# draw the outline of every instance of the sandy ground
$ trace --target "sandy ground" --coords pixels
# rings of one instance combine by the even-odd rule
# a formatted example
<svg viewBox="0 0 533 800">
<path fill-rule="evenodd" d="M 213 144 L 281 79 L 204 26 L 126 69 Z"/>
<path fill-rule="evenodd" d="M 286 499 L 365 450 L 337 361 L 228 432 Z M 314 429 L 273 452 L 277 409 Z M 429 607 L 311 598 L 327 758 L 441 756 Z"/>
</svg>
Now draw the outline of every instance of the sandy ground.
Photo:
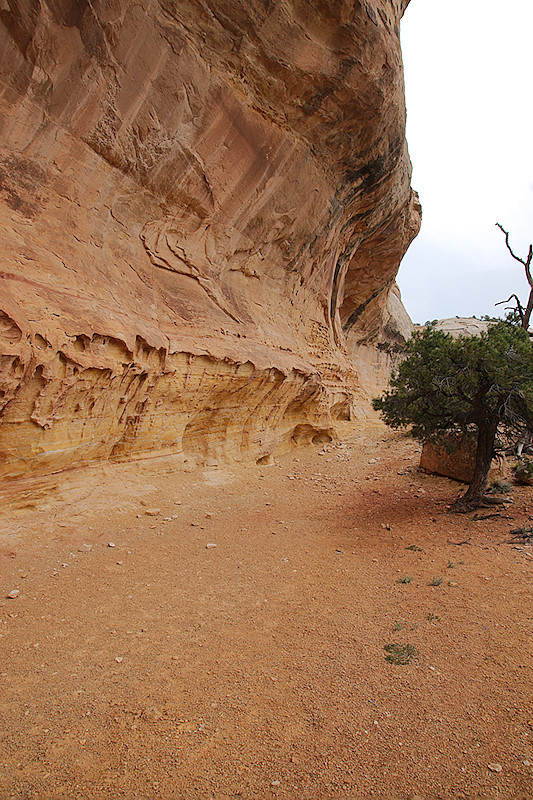
<svg viewBox="0 0 533 800">
<path fill-rule="evenodd" d="M 529 800 L 533 797 L 532 620 L 533 547 L 509 544 L 509 530 L 528 521 L 533 510 L 533 489 L 516 488 L 506 516 L 482 520 L 445 514 L 458 489 L 450 480 L 419 474 L 417 445 L 370 423 L 340 446 L 295 451 L 271 466 L 236 466 L 177 472 L 172 458 L 95 467 L 5 488 L 0 541 L 0 798 L 67 800 L 182 800 L 281 798 L 296 800 L 379 797 L 388 800 L 467 798 Z M 418 653 L 407 666 L 386 662 L 386 644 L 412 644 Z"/>
</svg>

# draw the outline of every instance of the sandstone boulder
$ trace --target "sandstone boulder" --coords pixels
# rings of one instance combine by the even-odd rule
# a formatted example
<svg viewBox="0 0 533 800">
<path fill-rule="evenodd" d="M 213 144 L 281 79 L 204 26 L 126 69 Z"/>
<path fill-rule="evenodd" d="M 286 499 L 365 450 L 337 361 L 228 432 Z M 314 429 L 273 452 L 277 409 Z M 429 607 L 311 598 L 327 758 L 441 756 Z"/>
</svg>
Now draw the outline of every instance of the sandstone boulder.
<svg viewBox="0 0 533 800">
<path fill-rule="evenodd" d="M 451 444 L 451 449 L 428 442 L 423 444 L 420 461 L 420 468 L 428 472 L 437 474 L 465 483 L 470 483 L 473 477 L 476 458 L 476 439 L 469 436 L 456 437 Z M 501 465 L 495 461 L 489 473 L 489 481 L 502 476 Z"/>
</svg>

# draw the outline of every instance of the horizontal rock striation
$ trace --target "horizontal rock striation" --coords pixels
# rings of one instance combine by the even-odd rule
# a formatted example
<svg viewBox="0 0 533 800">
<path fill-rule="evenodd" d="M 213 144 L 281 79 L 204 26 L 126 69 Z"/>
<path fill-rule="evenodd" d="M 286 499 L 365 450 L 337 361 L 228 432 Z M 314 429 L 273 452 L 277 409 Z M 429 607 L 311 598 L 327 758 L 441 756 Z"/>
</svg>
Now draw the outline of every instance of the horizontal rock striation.
<svg viewBox="0 0 533 800">
<path fill-rule="evenodd" d="M 419 228 L 420 208 L 410 185 L 398 24 L 408 0 L 245 0 L 4 0 L 0 10 L 0 476 L 54 471 L 98 459 L 175 452 L 196 460 L 248 458 L 262 459 L 298 443 L 333 438 L 337 419 L 348 419 L 366 396 L 357 371 L 358 353 L 388 339 L 394 278 L 403 253 Z"/>
</svg>

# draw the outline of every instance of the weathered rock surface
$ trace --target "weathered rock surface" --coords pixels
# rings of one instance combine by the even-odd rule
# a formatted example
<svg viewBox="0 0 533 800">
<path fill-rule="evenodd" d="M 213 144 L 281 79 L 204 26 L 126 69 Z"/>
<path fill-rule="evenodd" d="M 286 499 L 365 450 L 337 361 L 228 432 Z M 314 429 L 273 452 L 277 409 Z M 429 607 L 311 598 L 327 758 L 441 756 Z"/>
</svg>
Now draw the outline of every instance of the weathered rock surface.
<svg viewBox="0 0 533 800">
<path fill-rule="evenodd" d="M 346 418 L 363 393 L 354 362 L 358 341 L 373 345 L 386 340 L 396 269 L 419 224 L 419 206 L 410 186 L 410 166 L 404 135 L 404 101 L 398 23 L 408 0 L 246 0 L 138 0 L 5 0 L 0 5 L 0 414 L 0 475 L 52 471 L 98 459 L 171 451 L 200 459 L 261 458 L 296 442 L 333 437 L 336 418 Z"/>
<path fill-rule="evenodd" d="M 367 330 L 358 328 L 358 335 L 349 338 L 347 344 L 351 358 L 356 366 L 359 384 L 370 397 L 378 396 L 387 388 L 392 370 L 399 366 L 405 350 L 405 345 L 415 328 L 402 303 L 398 287 L 394 284 L 388 293 L 386 302 L 381 311 L 381 325 L 372 326 Z"/>
<path fill-rule="evenodd" d="M 454 317 L 436 321 L 432 326 L 437 330 L 450 334 L 455 338 L 462 336 L 478 336 L 482 333 L 486 332 L 490 326 L 490 322 L 486 320 L 481 320 L 474 317 Z"/>
<path fill-rule="evenodd" d="M 474 474 L 476 459 L 476 441 L 475 437 L 462 436 L 455 439 L 450 449 L 430 442 L 423 443 L 420 460 L 420 468 L 426 471 L 444 476 L 465 483 L 471 483 Z M 495 459 L 489 473 L 489 481 L 503 476 L 503 461 Z"/>
</svg>

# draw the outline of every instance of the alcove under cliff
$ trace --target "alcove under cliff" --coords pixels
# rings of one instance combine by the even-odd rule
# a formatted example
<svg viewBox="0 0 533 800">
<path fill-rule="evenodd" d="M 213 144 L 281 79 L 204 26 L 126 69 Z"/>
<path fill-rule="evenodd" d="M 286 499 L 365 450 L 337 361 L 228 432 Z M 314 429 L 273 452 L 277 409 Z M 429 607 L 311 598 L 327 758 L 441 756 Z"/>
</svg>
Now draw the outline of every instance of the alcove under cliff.
<svg viewBox="0 0 533 800">
<path fill-rule="evenodd" d="M 394 279 L 402 256 L 419 227 L 420 207 L 410 186 L 399 26 L 407 0 L 138 0 L 3 0 L 0 11 L 0 475 L 9 476 L 58 470 L 100 459 L 173 452 L 198 460 L 261 459 L 299 443 L 334 437 L 336 421 L 358 414 L 383 368 L 383 344 L 409 334 L 409 323 L 396 293 Z"/>
</svg>

